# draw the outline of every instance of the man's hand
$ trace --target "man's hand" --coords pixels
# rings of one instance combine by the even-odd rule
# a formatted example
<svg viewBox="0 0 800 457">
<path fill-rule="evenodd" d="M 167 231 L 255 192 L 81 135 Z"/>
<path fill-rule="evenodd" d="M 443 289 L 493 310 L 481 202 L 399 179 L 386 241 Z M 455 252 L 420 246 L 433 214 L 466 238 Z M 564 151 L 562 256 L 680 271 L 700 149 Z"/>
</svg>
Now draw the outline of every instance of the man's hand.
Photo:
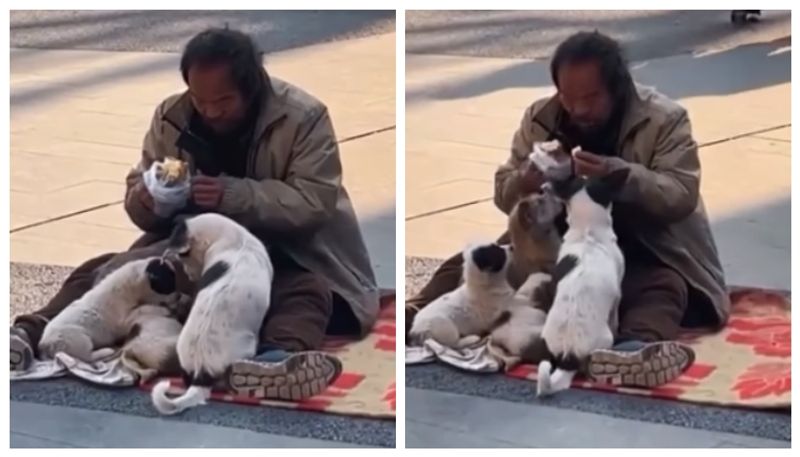
<svg viewBox="0 0 800 457">
<path fill-rule="evenodd" d="M 224 185 L 220 178 L 199 175 L 192 178 L 191 190 L 193 199 L 195 204 L 204 209 L 211 210 L 216 210 L 219 206 L 221 202 L 224 190 Z"/>
<path fill-rule="evenodd" d="M 605 177 L 610 171 L 606 157 L 580 150 L 574 152 L 573 157 L 574 161 L 575 173 L 580 176 L 595 177 Z"/>
<path fill-rule="evenodd" d="M 146 209 L 152 213 L 154 210 L 154 201 L 152 196 L 149 192 L 144 182 L 139 182 L 134 192 L 136 193 L 136 197 L 139 201 Z"/>
<path fill-rule="evenodd" d="M 529 194 L 539 192 L 545 181 L 545 176 L 533 162 L 528 161 L 525 167 L 520 180 L 520 188 L 523 194 Z"/>
</svg>

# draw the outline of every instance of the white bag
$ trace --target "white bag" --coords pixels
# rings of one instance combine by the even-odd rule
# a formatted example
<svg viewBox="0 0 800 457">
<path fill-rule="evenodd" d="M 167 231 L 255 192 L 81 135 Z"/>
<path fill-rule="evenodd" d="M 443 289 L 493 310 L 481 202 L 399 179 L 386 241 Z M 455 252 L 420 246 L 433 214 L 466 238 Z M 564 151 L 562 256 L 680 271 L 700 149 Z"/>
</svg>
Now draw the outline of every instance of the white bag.
<svg viewBox="0 0 800 457">
<path fill-rule="evenodd" d="M 190 195 L 191 187 L 191 180 L 188 172 L 184 181 L 169 186 L 164 182 L 158 179 L 156 171 L 162 166 L 161 162 L 154 162 L 148 170 L 143 175 L 144 184 L 153 198 L 155 204 L 154 211 L 157 216 L 162 217 L 169 217 L 179 210 L 185 207 Z"/>
<path fill-rule="evenodd" d="M 555 157 L 551 151 L 560 148 L 560 144 L 556 140 L 549 142 L 534 142 L 532 151 L 529 155 L 529 159 L 544 175 L 547 180 L 562 181 L 568 179 L 572 173 L 572 158 L 567 156 Z M 572 151 L 573 155 L 575 150 L 581 150 L 577 147 Z"/>
</svg>

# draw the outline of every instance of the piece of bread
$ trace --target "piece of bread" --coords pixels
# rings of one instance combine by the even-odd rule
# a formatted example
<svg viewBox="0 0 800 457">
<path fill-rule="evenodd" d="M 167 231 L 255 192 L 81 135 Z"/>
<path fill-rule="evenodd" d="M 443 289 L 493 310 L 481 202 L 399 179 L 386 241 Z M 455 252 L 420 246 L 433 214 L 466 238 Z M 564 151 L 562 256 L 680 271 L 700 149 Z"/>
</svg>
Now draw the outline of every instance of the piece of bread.
<svg viewBox="0 0 800 457">
<path fill-rule="evenodd" d="M 170 185 L 184 181 L 186 179 L 188 172 L 188 163 L 171 157 L 166 157 L 157 170 L 158 172 L 157 177 L 168 185 Z"/>
</svg>

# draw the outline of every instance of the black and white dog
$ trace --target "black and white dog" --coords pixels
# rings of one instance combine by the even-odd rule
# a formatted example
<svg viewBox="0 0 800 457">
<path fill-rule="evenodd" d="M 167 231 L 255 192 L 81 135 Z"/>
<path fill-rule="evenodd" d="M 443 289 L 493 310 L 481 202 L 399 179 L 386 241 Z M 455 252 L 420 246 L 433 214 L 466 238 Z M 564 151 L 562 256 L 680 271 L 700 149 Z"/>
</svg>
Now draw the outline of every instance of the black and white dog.
<svg viewBox="0 0 800 457">
<path fill-rule="evenodd" d="M 172 233 L 165 258 L 182 262 L 191 280 L 199 278 L 195 301 L 178 339 L 177 346 L 178 358 L 188 390 L 177 398 L 168 398 L 169 381 L 163 381 L 154 387 L 151 397 L 155 407 L 161 414 L 175 414 L 194 406 L 204 404 L 209 397 L 213 386 L 219 381 L 234 362 L 254 356 L 257 349 L 260 329 L 269 308 L 272 283 L 274 273 L 272 263 L 264 245 L 246 229 L 227 217 L 211 213 L 207 213 L 179 222 Z"/>
<path fill-rule="evenodd" d="M 111 272 L 80 298 L 72 303 L 46 325 L 38 347 L 41 357 L 52 359 L 57 352 L 62 352 L 88 363 L 113 355 L 116 351 L 114 347 L 123 341 L 128 333 L 127 318 L 135 308 L 145 304 L 155 304 L 181 300 L 181 294 L 177 291 L 174 271 L 157 257 L 132 261 Z"/>
<path fill-rule="evenodd" d="M 462 348 L 480 340 L 480 337 L 489 332 L 500 313 L 510 305 L 515 293 L 514 289 L 509 285 L 506 275 L 512 256 L 510 247 L 493 244 L 466 247 L 463 253 L 464 261 L 464 283 L 456 289 L 441 296 L 419 311 L 413 322 L 409 335 L 410 340 L 417 344 L 422 344 L 426 339 L 430 338 L 445 346 L 453 348 Z"/>
<path fill-rule="evenodd" d="M 612 201 L 625 184 L 629 173 L 628 169 L 620 169 L 600 178 L 584 178 L 575 176 L 565 181 L 552 183 L 544 191 L 553 191 L 566 202 L 568 230 L 564 236 L 556 269 L 558 278 L 554 300 L 542 330 L 542 337 L 550 354 L 549 358 L 540 362 L 538 370 L 537 394 L 542 397 L 569 388 L 576 372 L 581 371 L 593 350 L 607 349 L 612 346 L 618 323 L 618 307 L 621 296 L 621 284 L 625 269 L 624 257 L 618 245 L 611 214 Z"/>
</svg>

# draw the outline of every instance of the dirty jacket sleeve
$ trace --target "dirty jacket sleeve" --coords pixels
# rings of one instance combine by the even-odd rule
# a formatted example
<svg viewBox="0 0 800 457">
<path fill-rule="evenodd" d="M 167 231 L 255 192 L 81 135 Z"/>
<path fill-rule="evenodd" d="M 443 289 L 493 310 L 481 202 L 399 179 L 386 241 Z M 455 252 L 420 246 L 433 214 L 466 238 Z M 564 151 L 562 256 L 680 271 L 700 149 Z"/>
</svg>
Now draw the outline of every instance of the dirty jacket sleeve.
<svg viewBox="0 0 800 457">
<path fill-rule="evenodd" d="M 292 158 L 283 180 L 271 179 L 261 180 L 223 176 L 224 190 L 219 211 L 250 229 L 259 229 L 277 232 L 300 231 L 313 231 L 330 218 L 335 211 L 342 182 L 342 170 L 338 147 L 328 110 L 321 108 L 311 112 L 300 122 L 290 154 Z"/>
<path fill-rule="evenodd" d="M 152 232 L 169 229 L 171 220 L 157 216 L 143 205 L 137 196 L 138 191 L 144 184 L 142 174 L 149 169 L 153 162 L 164 157 L 168 149 L 163 140 L 163 133 L 164 123 L 160 121 L 166 105 L 162 103 L 156 110 L 143 142 L 142 153 L 139 163 L 129 172 L 126 178 L 126 191 L 124 203 L 125 210 L 132 222 L 143 231 Z"/>
<path fill-rule="evenodd" d="M 656 221 L 667 223 L 679 221 L 689 216 L 697 207 L 699 195 L 700 171 L 698 147 L 692 136 L 690 122 L 685 109 L 678 109 L 669 115 L 657 135 L 653 157 L 649 166 L 628 162 L 621 158 L 615 157 L 609 160 L 611 171 L 625 167 L 631 171 L 629 177 L 617 200 L 643 212 Z"/>
<path fill-rule="evenodd" d="M 524 172 L 524 167 L 528 162 L 528 156 L 532 149 L 534 141 L 531 129 L 533 113 L 538 109 L 536 103 L 525 111 L 519 127 L 513 136 L 510 157 L 505 163 L 499 166 L 495 173 L 494 180 L 494 202 L 496 207 L 506 214 L 510 214 L 514 206 L 521 195 L 530 194 L 536 189 L 526 189 L 521 179 Z"/>
</svg>

